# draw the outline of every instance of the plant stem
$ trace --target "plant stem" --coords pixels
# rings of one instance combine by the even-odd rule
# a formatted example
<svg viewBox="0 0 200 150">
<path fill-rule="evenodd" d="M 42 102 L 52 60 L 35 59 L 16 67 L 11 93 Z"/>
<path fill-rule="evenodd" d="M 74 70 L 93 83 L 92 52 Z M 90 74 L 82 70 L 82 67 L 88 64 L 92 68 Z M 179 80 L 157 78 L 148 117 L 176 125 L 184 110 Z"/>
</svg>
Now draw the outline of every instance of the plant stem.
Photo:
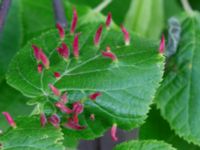
<svg viewBox="0 0 200 150">
<path fill-rule="evenodd" d="M 64 9 L 60 0 L 53 0 L 53 4 L 54 12 L 56 23 L 62 24 L 60 25 L 64 28 L 67 27 L 67 21 L 65 16 Z"/>
<path fill-rule="evenodd" d="M 188 1 L 189 0 L 181 0 L 181 2 L 185 10 L 188 14 L 193 14 L 193 11 Z"/>
<path fill-rule="evenodd" d="M 11 4 L 11 0 L 2 0 L 1 4 L 0 5 L 0 34 L 3 28 L 4 23 L 9 9 Z"/>
<path fill-rule="evenodd" d="M 104 0 L 103 2 L 99 4 L 95 9 L 94 7 L 94 12 L 96 13 L 101 12 L 105 7 L 106 9 L 106 5 L 107 6 L 113 1 L 111 0 Z"/>
</svg>

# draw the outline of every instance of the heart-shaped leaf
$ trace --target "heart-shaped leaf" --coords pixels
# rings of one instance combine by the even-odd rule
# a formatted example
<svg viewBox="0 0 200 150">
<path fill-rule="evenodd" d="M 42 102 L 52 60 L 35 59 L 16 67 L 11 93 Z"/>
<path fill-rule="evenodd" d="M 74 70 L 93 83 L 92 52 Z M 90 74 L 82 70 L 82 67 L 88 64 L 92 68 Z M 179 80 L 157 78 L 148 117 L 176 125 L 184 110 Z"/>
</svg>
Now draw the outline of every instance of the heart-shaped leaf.
<svg viewBox="0 0 200 150">
<path fill-rule="evenodd" d="M 159 111 L 154 107 L 152 107 L 147 119 L 144 124 L 140 127 L 140 131 L 139 138 L 141 140 L 145 140 L 152 139 L 161 140 L 166 142 L 170 144 L 179 150 L 198 150 L 200 149 L 199 147 L 194 145 L 191 143 L 189 143 L 181 138 L 179 136 L 175 135 L 174 131 L 171 130 L 169 125 L 167 121 L 162 118 Z M 158 123 L 159 121 L 159 125 Z"/>
<path fill-rule="evenodd" d="M 116 146 L 114 149 L 115 150 L 175 150 L 175 148 L 174 148 L 170 145 L 162 141 L 150 140 L 144 140 L 140 141 L 133 141 L 125 142 Z"/>
<path fill-rule="evenodd" d="M 70 104 L 76 101 L 84 102 L 84 112 L 80 116 L 80 123 L 86 126 L 86 129 L 78 132 L 73 130 L 70 130 L 79 137 L 86 138 L 93 138 L 102 134 L 102 132 L 114 123 L 118 124 L 118 126 L 124 129 L 128 129 L 136 127 L 143 123 L 147 113 L 156 89 L 159 85 L 163 71 L 163 63 L 164 57 L 157 52 L 158 46 L 149 41 L 143 40 L 135 36 L 131 36 L 131 41 L 129 46 L 125 46 L 123 35 L 121 31 L 111 29 L 109 30 L 103 30 L 101 41 L 99 46 L 95 46 L 93 42 L 94 36 L 99 25 L 100 24 L 87 24 L 77 28 L 75 32 L 79 33 L 79 47 L 80 55 L 78 59 L 74 58 L 72 52 L 68 61 L 67 62 L 59 56 L 56 50 L 61 44 L 57 31 L 51 31 L 44 33 L 39 37 L 33 39 L 16 55 L 11 64 L 7 75 L 8 83 L 20 91 L 25 95 L 36 99 L 39 97 L 43 99 L 41 103 L 45 101 L 54 105 L 55 102 L 58 101 L 58 97 L 54 96 L 48 85 L 52 84 L 62 92 L 67 92 Z M 37 64 L 33 54 L 32 43 L 40 47 L 41 47 L 50 60 L 50 69 L 44 69 L 40 75 L 37 70 Z M 114 63 L 111 59 L 103 57 L 101 52 L 107 48 L 108 46 L 117 57 L 118 61 Z M 74 35 L 66 34 L 64 41 L 68 46 L 71 51 L 73 46 Z M 88 96 L 97 91 L 102 94 L 95 100 L 89 100 Z M 55 72 L 59 72 L 61 76 L 58 78 L 53 77 Z M 89 118 L 92 113 L 96 116 L 94 121 Z M 42 106 L 40 111 L 44 111 Z"/>
<path fill-rule="evenodd" d="M 156 102 L 158 106 L 161 110 L 162 115 L 169 123 L 172 129 L 174 129 L 177 134 L 182 137 L 188 141 L 198 145 L 200 145 L 200 130 L 199 126 L 200 122 L 199 115 L 200 117 L 200 103 L 199 99 L 200 95 L 200 82 L 199 78 L 200 72 L 199 68 L 200 50 L 200 44 L 199 40 L 200 34 L 200 17 L 199 13 L 194 13 L 193 15 L 185 18 L 182 23 L 182 33 L 180 42 L 179 47 L 176 54 L 170 59 L 166 69 L 166 73 L 162 84 L 157 93 L 156 98 Z"/>
<path fill-rule="evenodd" d="M 21 118 L 16 121 L 17 126 L 18 127 L 14 129 L 10 129 L 2 135 L 0 137 L 0 143 L 2 150 L 41 150 L 39 149 L 46 150 L 64 150 L 64 148 L 62 145 L 63 135 L 61 131 L 61 129 L 56 129 L 50 125 L 45 127 L 46 128 L 41 128 L 40 124 L 39 117 L 24 117 L 22 118 Z"/>
</svg>

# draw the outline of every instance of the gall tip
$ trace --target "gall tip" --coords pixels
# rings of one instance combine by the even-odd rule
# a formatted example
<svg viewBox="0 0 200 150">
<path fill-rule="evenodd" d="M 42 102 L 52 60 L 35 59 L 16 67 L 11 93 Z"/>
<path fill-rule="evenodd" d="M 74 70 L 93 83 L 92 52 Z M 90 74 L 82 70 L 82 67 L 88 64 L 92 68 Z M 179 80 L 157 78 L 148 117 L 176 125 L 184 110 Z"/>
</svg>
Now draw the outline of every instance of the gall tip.
<svg viewBox="0 0 200 150">
<path fill-rule="evenodd" d="M 71 35 L 74 34 L 77 24 L 78 18 L 77 12 L 75 8 L 73 10 L 73 14 L 71 26 L 70 33 Z"/>
<path fill-rule="evenodd" d="M 117 124 L 113 124 L 112 128 L 111 129 L 111 136 L 113 141 L 118 141 L 118 138 L 116 134 L 117 134 Z"/>
<path fill-rule="evenodd" d="M 2 112 L 2 113 L 5 117 L 8 123 L 12 128 L 16 128 L 17 127 L 16 124 L 11 116 L 8 112 Z"/>
<path fill-rule="evenodd" d="M 118 61 L 117 56 L 113 53 L 110 51 L 102 51 L 102 55 L 105 57 L 110 58 L 113 62 L 117 63 Z"/>
<path fill-rule="evenodd" d="M 60 96 L 61 94 L 61 93 L 56 87 L 51 84 L 49 84 L 49 87 L 54 94 L 56 96 Z"/>
<path fill-rule="evenodd" d="M 126 28 L 122 25 L 121 26 L 121 30 L 124 36 L 124 41 L 126 46 L 130 45 L 130 37 L 129 33 Z"/>
<path fill-rule="evenodd" d="M 165 36 L 163 34 L 160 42 L 159 51 L 160 54 L 164 54 L 165 48 Z"/>
<path fill-rule="evenodd" d="M 97 46 L 98 47 L 99 46 L 102 33 L 103 29 L 103 25 L 100 25 L 96 32 L 94 39 L 94 43 L 96 47 Z"/>
<path fill-rule="evenodd" d="M 107 16 L 106 23 L 106 28 L 109 29 L 112 21 L 112 15 L 110 11 Z"/>
<path fill-rule="evenodd" d="M 62 41 L 63 39 L 64 41 L 65 35 L 65 31 L 61 24 L 60 23 L 56 23 L 56 28 L 58 29 L 59 35 Z"/>
<path fill-rule="evenodd" d="M 89 97 L 91 100 L 96 100 L 97 98 L 97 97 L 101 96 L 101 93 L 100 92 L 97 92 L 90 94 Z"/>
<path fill-rule="evenodd" d="M 59 79 L 61 75 L 59 72 L 54 72 L 54 77 L 57 79 Z"/>
</svg>

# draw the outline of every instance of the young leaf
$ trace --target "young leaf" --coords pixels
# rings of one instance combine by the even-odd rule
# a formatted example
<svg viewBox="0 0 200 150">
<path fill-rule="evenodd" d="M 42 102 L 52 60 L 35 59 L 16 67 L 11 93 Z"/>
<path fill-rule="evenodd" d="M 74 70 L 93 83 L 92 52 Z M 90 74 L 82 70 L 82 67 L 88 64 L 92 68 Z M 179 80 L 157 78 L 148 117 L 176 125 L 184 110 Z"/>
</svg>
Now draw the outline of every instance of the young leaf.
<svg viewBox="0 0 200 150">
<path fill-rule="evenodd" d="M 163 28 L 164 16 L 164 7 L 163 0 L 132 0 L 130 7 L 125 20 L 125 25 L 129 28 L 133 30 L 134 32 L 138 33 L 144 37 L 154 39 L 159 39 L 161 32 Z"/>
<path fill-rule="evenodd" d="M 39 117 L 35 117 L 24 117 L 17 119 L 16 124 L 17 124 L 17 128 L 13 129 L 9 129 L 7 132 L 3 133 L 0 137 L 0 143 L 3 150 L 28 150 L 26 149 L 33 150 L 37 150 L 42 148 L 42 150 L 64 150 L 64 148 L 62 144 L 63 136 L 60 129 L 57 129 L 52 126 L 49 125 L 43 128 L 40 125 Z"/>
<path fill-rule="evenodd" d="M 179 46 L 177 51 L 175 55 L 170 59 L 166 69 L 166 73 L 163 81 L 156 95 L 156 102 L 158 106 L 161 110 L 162 115 L 169 123 L 172 129 L 174 129 L 177 134 L 185 139 L 189 142 L 193 142 L 195 144 L 200 145 L 200 130 L 199 126 L 200 122 L 199 118 L 200 112 L 200 103 L 199 99 L 200 95 L 200 82 L 199 78 L 200 72 L 199 68 L 200 50 L 200 43 L 199 39 L 200 35 L 200 14 L 195 12 L 193 16 L 189 16 L 184 19 L 182 23 L 182 32 Z"/>
<path fill-rule="evenodd" d="M 29 97 L 43 97 L 54 104 L 57 100 L 50 89 L 48 84 L 52 84 L 62 92 L 68 92 L 69 104 L 80 99 L 84 104 L 84 112 L 80 116 L 80 122 L 88 128 L 79 132 L 76 131 L 76 134 L 87 139 L 99 135 L 114 123 L 118 124 L 118 127 L 126 129 L 137 127 L 144 122 L 147 113 L 156 89 L 159 85 L 163 71 L 163 62 L 164 58 L 158 51 L 158 45 L 153 44 L 149 41 L 143 40 L 135 36 L 131 35 L 131 41 L 129 46 L 125 46 L 122 30 L 116 31 L 111 29 L 109 30 L 104 30 L 101 36 L 101 40 L 98 47 L 93 42 L 94 36 L 100 24 L 86 24 L 83 26 L 79 26 L 76 30 L 79 35 L 79 57 L 75 57 L 71 54 L 68 62 L 66 62 L 57 52 L 56 48 L 60 46 L 61 43 L 57 31 L 51 31 L 44 33 L 39 37 L 33 39 L 22 49 L 19 52 L 13 60 L 11 64 L 7 75 L 8 83 L 20 91 L 25 95 Z M 50 68 L 43 70 L 42 74 L 37 72 L 37 63 L 34 57 L 31 45 L 33 44 L 39 45 L 50 60 Z M 115 62 L 110 59 L 102 56 L 102 50 L 105 50 L 108 45 L 117 58 Z M 68 33 L 64 41 L 69 47 L 72 53 L 74 40 L 74 36 Z M 103 93 L 94 102 L 88 98 L 91 93 L 97 92 L 97 91 Z M 55 71 L 61 72 L 61 76 L 57 79 L 53 75 Z M 95 121 L 91 121 L 89 116 L 94 113 L 96 117 Z"/>
<path fill-rule="evenodd" d="M 125 142 L 116 146 L 114 149 L 115 150 L 177 150 L 170 145 L 162 141 L 150 140 L 143 140 L 141 141 L 133 141 Z"/>
</svg>

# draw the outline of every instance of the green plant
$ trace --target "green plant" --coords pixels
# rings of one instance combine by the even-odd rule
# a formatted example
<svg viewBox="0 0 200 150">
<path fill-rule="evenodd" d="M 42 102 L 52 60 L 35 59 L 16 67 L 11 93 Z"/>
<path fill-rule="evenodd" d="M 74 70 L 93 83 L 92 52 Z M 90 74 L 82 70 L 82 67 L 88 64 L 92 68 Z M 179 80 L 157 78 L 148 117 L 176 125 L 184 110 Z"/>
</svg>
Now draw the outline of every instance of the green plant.
<svg viewBox="0 0 200 150">
<path fill-rule="evenodd" d="M 155 2 L 152 0 L 148 0 L 147 6 L 145 0 L 132 0 L 129 11 L 127 10 L 127 15 L 123 17 L 125 25 L 121 24 L 115 23 L 110 12 L 105 12 L 106 16 L 100 12 L 113 1 L 104 1 L 98 5 L 87 2 L 93 8 L 74 2 L 62 1 L 63 6 L 66 10 L 67 24 L 58 20 L 55 25 L 53 17 L 53 9 L 50 9 L 51 2 L 47 0 L 37 3 L 31 0 L 22 0 L 12 3 L 10 13 L 17 13 L 18 17 L 13 17 L 13 14 L 8 14 L 8 19 L 5 23 L 5 27 L 2 33 L 1 57 L 6 56 L 5 49 L 9 49 L 10 41 L 8 40 L 11 36 L 14 41 L 8 59 L 2 59 L 1 95 L 3 100 L 9 94 L 13 102 L 3 101 L 1 109 L 11 128 L 2 127 L 3 132 L 0 136 L 0 149 L 23 150 L 28 149 L 32 150 L 43 149 L 61 150 L 67 148 L 75 148 L 79 139 L 94 139 L 103 135 L 106 130 L 110 130 L 113 141 L 118 141 L 117 128 L 128 130 L 141 127 L 141 141 L 131 141 L 121 144 L 115 148 L 116 150 L 133 149 L 164 149 L 174 149 L 170 144 L 180 149 L 179 144 L 175 144 L 163 136 L 158 136 L 146 130 L 150 126 L 153 131 L 154 118 L 147 119 L 150 108 L 155 105 L 160 109 L 161 115 L 169 124 L 176 134 L 186 141 L 176 138 L 181 144 L 187 141 L 200 146 L 199 127 L 199 84 L 198 75 L 199 55 L 200 17 L 199 13 L 192 10 L 187 0 L 181 0 L 185 11 L 181 10 L 181 5 L 173 1 L 166 5 L 164 1 Z M 7 103 L 12 103 L 11 108 L 23 108 L 18 113 L 18 117 L 11 111 L 11 115 L 7 112 L 11 109 L 4 109 Z M 167 15 L 163 6 L 169 6 L 174 5 L 174 13 Z M 169 20 L 169 28 L 165 35 L 161 33 L 166 29 L 165 20 Z M 16 34 L 8 34 L 13 32 L 13 26 L 12 22 L 16 22 Z M 199 148 L 191 144 L 187 144 L 188 148 Z M 160 141 L 150 140 L 149 135 Z M 23 110 L 24 106 L 32 110 Z M 169 144 L 162 142 L 163 139 Z M 25 106 L 24 101 L 29 105 Z M 173 15 L 177 16 L 169 19 Z M 166 127 L 166 131 L 171 130 Z M 168 40 L 164 41 L 166 36 Z M 10 60 L 15 53 L 15 56 Z"/>
</svg>

